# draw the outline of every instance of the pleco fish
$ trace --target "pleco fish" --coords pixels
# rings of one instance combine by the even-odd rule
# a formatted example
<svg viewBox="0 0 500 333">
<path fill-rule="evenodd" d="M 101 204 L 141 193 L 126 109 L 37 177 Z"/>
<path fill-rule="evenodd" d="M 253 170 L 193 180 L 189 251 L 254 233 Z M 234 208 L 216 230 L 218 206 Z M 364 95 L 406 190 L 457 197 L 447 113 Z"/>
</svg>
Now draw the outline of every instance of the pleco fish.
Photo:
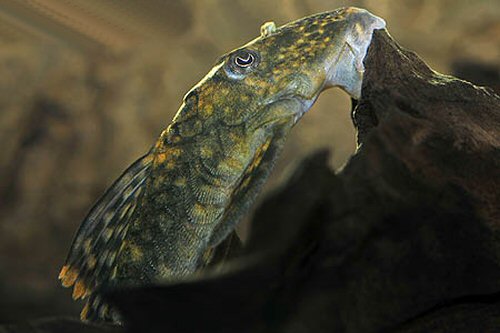
<svg viewBox="0 0 500 333">
<path fill-rule="evenodd" d="M 385 28 L 385 21 L 367 11 L 351 7 L 309 16 L 277 28 L 273 22 L 267 22 L 261 28 L 261 36 L 241 47 L 222 56 L 211 71 L 185 95 L 182 105 L 171 123 L 161 134 L 149 152 L 130 166 L 93 207 L 79 228 L 59 277 L 65 287 L 73 286 L 73 298 L 87 300 L 81 315 L 82 320 L 120 321 L 117 314 L 104 303 L 98 293 L 99 288 L 119 285 L 142 284 L 179 279 L 196 271 L 210 262 L 212 250 L 229 235 L 252 203 L 267 178 L 291 128 L 313 104 L 321 91 L 337 85 L 357 100 L 360 96 L 363 71 L 363 61 L 374 29 Z"/>
</svg>

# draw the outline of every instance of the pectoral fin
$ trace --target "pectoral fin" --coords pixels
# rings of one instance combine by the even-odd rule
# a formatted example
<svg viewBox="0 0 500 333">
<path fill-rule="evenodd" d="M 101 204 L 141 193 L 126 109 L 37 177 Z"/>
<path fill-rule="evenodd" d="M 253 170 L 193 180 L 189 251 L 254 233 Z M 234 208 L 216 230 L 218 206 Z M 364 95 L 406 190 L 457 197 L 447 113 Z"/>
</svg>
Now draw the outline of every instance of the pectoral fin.
<svg viewBox="0 0 500 333">
<path fill-rule="evenodd" d="M 66 261 L 60 272 L 59 277 L 64 287 L 73 287 L 73 299 L 89 298 L 81 314 L 81 319 L 107 319 L 107 307 L 101 303 L 99 297 L 93 293 L 97 288 L 113 279 L 113 275 L 116 270 L 115 260 L 118 256 L 122 242 L 126 236 L 129 225 L 146 183 L 151 168 L 152 156 L 148 154 L 135 162 L 115 182 L 92 208 L 82 223 L 76 235 Z"/>
</svg>

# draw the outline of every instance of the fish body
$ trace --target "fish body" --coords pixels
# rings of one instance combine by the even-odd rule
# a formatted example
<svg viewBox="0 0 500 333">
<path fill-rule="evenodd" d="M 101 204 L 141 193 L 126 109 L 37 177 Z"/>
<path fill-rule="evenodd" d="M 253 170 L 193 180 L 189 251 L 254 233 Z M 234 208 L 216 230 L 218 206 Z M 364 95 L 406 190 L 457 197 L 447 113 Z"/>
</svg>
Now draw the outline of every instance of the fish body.
<svg viewBox="0 0 500 333">
<path fill-rule="evenodd" d="M 321 91 L 332 86 L 339 86 L 355 98 L 359 98 L 363 69 L 363 61 L 373 30 L 386 26 L 384 21 L 364 10 L 355 8 L 344 8 L 335 11 L 318 14 L 277 27 L 271 21 L 263 25 L 260 36 L 245 45 L 222 56 L 211 71 L 186 94 L 177 114 L 148 153 L 130 166 L 93 207 L 78 230 L 66 262 L 59 276 L 65 287 L 73 286 L 73 297 L 87 299 L 81 318 L 87 320 L 102 320 L 119 321 L 118 317 L 99 297 L 99 288 L 135 284 L 145 284 L 179 279 L 195 272 L 210 262 L 214 248 L 228 237 L 251 204 L 269 175 L 291 129 L 316 100 Z"/>
</svg>

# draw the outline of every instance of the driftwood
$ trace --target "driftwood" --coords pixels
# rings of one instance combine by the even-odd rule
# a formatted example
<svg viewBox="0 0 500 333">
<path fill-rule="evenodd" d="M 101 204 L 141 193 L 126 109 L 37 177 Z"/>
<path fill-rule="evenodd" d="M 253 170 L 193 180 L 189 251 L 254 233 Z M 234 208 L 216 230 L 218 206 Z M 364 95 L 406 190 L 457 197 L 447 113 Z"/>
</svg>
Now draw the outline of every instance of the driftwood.
<svg viewBox="0 0 500 333">
<path fill-rule="evenodd" d="M 365 62 L 366 69 L 361 99 L 352 112 L 361 148 L 337 175 L 327 167 L 327 153 L 321 152 L 304 161 L 287 184 L 264 202 L 255 215 L 250 238 L 241 256 L 220 269 L 181 284 L 108 291 L 106 298 L 120 308 L 131 332 L 366 332 L 493 332 L 500 326 L 500 98 L 491 90 L 433 72 L 413 53 L 399 47 L 385 31 L 376 31 Z M 14 326 L 6 331 L 16 331 Z"/>
</svg>

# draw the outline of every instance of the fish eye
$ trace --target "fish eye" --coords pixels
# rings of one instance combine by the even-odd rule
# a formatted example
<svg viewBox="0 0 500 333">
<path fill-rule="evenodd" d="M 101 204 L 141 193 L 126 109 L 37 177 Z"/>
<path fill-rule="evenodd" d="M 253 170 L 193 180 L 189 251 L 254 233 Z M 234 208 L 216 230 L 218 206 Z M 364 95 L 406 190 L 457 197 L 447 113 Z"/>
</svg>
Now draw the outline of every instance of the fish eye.
<svg viewBox="0 0 500 333">
<path fill-rule="evenodd" d="M 229 59 L 227 63 L 226 70 L 231 77 L 239 78 L 250 72 L 257 67 L 260 61 L 259 55 L 256 51 L 247 49 L 241 49 L 232 54 Z"/>
<path fill-rule="evenodd" d="M 252 53 L 248 52 L 242 52 L 242 53 L 235 56 L 233 62 L 238 66 L 242 68 L 246 68 L 250 66 L 254 63 L 255 59 L 255 57 Z"/>
</svg>

